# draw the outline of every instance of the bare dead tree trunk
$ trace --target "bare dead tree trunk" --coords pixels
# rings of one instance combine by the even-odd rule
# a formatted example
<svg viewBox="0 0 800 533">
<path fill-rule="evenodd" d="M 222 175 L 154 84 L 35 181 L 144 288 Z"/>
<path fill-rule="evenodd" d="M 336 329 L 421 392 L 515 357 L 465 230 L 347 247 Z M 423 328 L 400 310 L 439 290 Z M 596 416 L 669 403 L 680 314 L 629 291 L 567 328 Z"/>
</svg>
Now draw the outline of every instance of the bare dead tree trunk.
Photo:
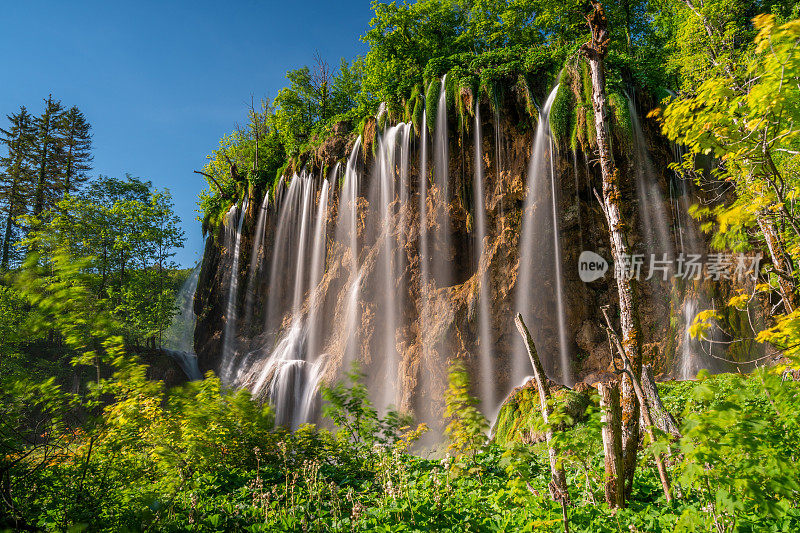
<svg viewBox="0 0 800 533">
<path fill-rule="evenodd" d="M 601 422 L 603 423 L 602 434 L 605 462 L 605 499 L 610 508 L 624 508 L 624 476 L 622 454 L 620 395 L 619 382 L 599 383 L 598 388 L 602 413 Z"/>
<path fill-rule="evenodd" d="M 639 379 L 634 371 L 630 360 L 626 354 L 625 350 L 615 331 L 613 330 L 606 306 L 602 309 L 607 326 L 607 332 L 618 352 L 623 362 L 623 367 L 621 371 L 628 377 L 641 407 L 641 413 L 644 420 L 645 428 L 651 444 L 655 444 L 656 440 L 652 429 L 653 424 L 649 409 Z M 653 448 L 653 454 L 662 486 L 667 502 L 671 502 L 672 498 L 670 484 L 668 474 L 660 453 Z"/>
<path fill-rule="evenodd" d="M 625 225 L 620 211 L 621 192 L 619 183 L 620 175 L 613 158 L 610 135 L 607 126 L 608 107 L 605 85 L 604 58 L 607 52 L 610 37 L 602 4 L 596 0 L 591 0 L 592 11 L 586 18 L 592 34 L 591 39 L 581 47 L 581 52 L 589 62 L 592 82 L 592 99 L 599 156 L 603 182 L 602 204 L 609 228 L 611 247 L 614 262 L 618 267 L 625 264 L 630 257 Z M 641 368 L 640 332 L 637 313 L 635 283 L 633 279 L 621 272 L 616 274 L 620 309 L 620 319 L 623 336 L 623 346 L 637 376 Z M 630 494 L 635 469 L 639 437 L 639 409 L 632 385 L 627 376 L 623 376 L 621 392 L 623 454 L 626 485 L 625 494 Z"/>
<path fill-rule="evenodd" d="M 550 394 L 546 376 L 533 340 L 524 322 L 521 314 L 517 314 L 515 320 L 517 328 L 525 343 L 530 361 L 533 368 L 535 381 L 537 386 L 542 416 L 547 426 L 551 413 L 549 402 Z M 549 487 L 552 498 L 556 501 L 561 502 L 563 506 L 569 505 L 569 496 L 567 488 L 565 473 L 562 466 L 558 465 L 558 451 L 551 442 L 553 434 L 552 429 L 548 427 L 546 431 L 546 440 L 551 470 L 551 482 Z"/>
<path fill-rule="evenodd" d="M 680 438 L 681 434 L 677 422 L 673 416 L 664 406 L 659 395 L 651 367 L 648 365 L 643 365 L 641 375 L 641 384 L 651 416 L 656 427 L 676 440 Z"/>
</svg>

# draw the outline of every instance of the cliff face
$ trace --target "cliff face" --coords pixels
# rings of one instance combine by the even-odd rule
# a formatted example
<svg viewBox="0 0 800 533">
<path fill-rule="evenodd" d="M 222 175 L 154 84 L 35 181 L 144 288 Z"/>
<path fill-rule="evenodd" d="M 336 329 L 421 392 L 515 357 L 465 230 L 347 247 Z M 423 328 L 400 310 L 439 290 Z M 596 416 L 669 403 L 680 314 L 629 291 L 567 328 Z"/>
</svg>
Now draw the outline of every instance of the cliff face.
<svg viewBox="0 0 800 533">
<path fill-rule="evenodd" d="M 263 217 L 263 237 L 256 235 L 264 191 L 250 190 L 242 228 L 235 313 L 236 343 L 225 364 L 241 370 L 235 383 L 268 394 L 258 381 L 277 383 L 281 369 L 266 362 L 295 326 L 303 331 L 291 357 L 320 363 L 289 379 L 295 398 L 303 395 L 299 382 L 317 371 L 325 383 L 340 378 L 353 359 L 360 361 L 374 399 L 380 405 L 395 404 L 436 428 L 441 422 L 448 361 L 462 358 L 477 383 L 488 380 L 497 400 L 523 381 L 513 316 L 519 304 L 521 239 L 530 185 L 529 166 L 535 130 L 524 109 L 511 100 L 503 102 L 498 129 L 489 106 L 483 106 L 481 161 L 484 171 L 485 240 L 482 248 L 476 237 L 474 127 L 460 134 L 452 123 L 448 137 L 448 185 L 437 184 L 433 167 L 434 144 L 429 136 L 426 181 L 420 180 L 421 139 L 411 131 L 406 169 L 398 156 L 391 166 L 393 194 L 388 200 L 380 184 L 381 146 L 364 145 L 350 161 L 359 175 L 357 197 L 357 262 L 353 264 L 352 243 L 341 232 L 346 200 L 341 184 L 355 140 L 339 129 L 308 166 L 326 171 L 310 172 L 311 213 L 320 207 L 322 176 L 332 176 L 323 234 L 324 250 L 321 272 L 314 272 L 310 248 L 295 263 L 289 258 L 304 238 L 286 217 L 295 195 L 281 185 Z M 600 190 L 599 171 L 592 162 L 593 154 L 557 146 L 553 163 L 560 248 L 565 336 L 572 367 L 566 371 L 558 365 L 559 333 L 557 291 L 552 272 L 554 247 L 543 236 L 526 258 L 533 272 L 550 272 L 535 283 L 537 297 L 524 312 L 551 377 L 558 381 L 568 375 L 590 384 L 610 375 L 611 358 L 599 308 L 609 304 L 615 317 L 616 286 L 611 273 L 589 284 L 579 280 L 578 257 L 586 249 L 609 259 L 608 232 L 594 189 Z M 233 318 L 227 308 L 231 286 L 232 248 L 231 227 L 221 227 L 208 238 L 195 301 L 195 345 L 201 371 L 223 367 L 225 324 Z M 671 147 L 658 135 L 655 124 L 644 121 L 640 129 L 652 162 L 648 191 L 637 190 L 637 171 L 642 167 L 635 150 L 621 141 L 615 157 L 622 172 L 626 212 L 636 253 L 651 251 L 640 204 L 657 203 L 661 213 L 675 213 L 674 205 L 695 203 L 691 192 L 675 193 L 674 175 L 666 166 L 674 159 Z M 654 279 L 640 284 L 640 311 L 646 359 L 659 372 L 671 372 L 681 352 L 685 295 L 702 292 L 702 287 Z M 480 359 L 480 279 L 488 282 L 491 377 Z M 690 223 L 684 213 L 680 223 L 674 218 L 662 221 L 674 243 Z M 299 270 L 307 281 L 298 309 L 292 300 Z M 531 209 L 551 212 L 550 198 L 544 198 Z M 425 218 L 421 220 L 420 188 L 426 188 Z M 392 293 L 392 313 L 387 313 L 387 293 Z M 428 255 L 419 251 L 427 237 Z"/>
</svg>

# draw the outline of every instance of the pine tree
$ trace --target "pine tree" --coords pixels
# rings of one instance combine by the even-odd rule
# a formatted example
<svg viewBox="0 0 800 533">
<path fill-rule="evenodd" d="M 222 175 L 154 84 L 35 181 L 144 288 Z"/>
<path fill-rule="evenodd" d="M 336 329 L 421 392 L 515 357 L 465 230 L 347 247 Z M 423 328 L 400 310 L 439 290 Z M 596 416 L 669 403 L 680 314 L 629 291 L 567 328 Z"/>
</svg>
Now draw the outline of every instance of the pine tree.
<svg viewBox="0 0 800 533">
<path fill-rule="evenodd" d="M 63 116 L 59 126 L 63 156 L 63 173 L 61 186 L 65 196 L 79 189 L 82 184 L 88 179 L 87 171 L 91 170 L 91 162 L 93 158 L 91 154 L 92 140 L 91 127 L 84 114 L 74 105 Z"/>
<path fill-rule="evenodd" d="M 33 215 L 37 218 L 52 202 L 58 189 L 58 181 L 60 174 L 60 165 L 63 155 L 62 139 L 58 138 L 58 125 L 63 119 L 63 107 L 60 101 L 54 100 L 50 94 L 45 101 L 45 108 L 41 116 L 34 119 L 34 124 L 36 128 L 36 140 L 33 152 L 37 166 L 37 175 L 34 198 Z"/>
<path fill-rule="evenodd" d="M 3 225 L 4 229 L 2 245 L 2 259 L 0 265 L 4 271 L 8 269 L 16 227 L 14 221 L 15 217 L 25 213 L 27 207 L 25 197 L 33 180 L 34 171 L 31 166 L 31 150 L 35 141 L 36 133 L 32 117 L 23 105 L 18 113 L 6 116 L 11 124 L 8 130 L 0 128 L 0 141 L 6 148 L 7 156 L 0 158 L 0 202 L 4 203 L 3 210 L 4 218 Z"/>
</svg>

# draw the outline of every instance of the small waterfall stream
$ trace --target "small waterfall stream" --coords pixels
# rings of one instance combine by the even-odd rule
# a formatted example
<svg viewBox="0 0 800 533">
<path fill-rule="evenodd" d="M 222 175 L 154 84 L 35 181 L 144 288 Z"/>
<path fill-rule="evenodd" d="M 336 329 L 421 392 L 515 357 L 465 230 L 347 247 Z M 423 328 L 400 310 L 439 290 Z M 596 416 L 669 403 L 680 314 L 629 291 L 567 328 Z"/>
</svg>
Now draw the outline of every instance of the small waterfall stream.
<svg viewBox="0 0 800 533">
<path fill-rule="evenodd" d="M 263 256 L 262 249 L 269 203 L 269 190 L 265 194 L 259 210 L 255 231 L 250 263 L 248 273 L 245 297 L 245 318 L 243 322 L 245 329 L 251 326 L 255 293 L 255 282 L 261 270 Z"/>
<path fill-rule="evenodd" d="M 568 385 L 573 383 L 566 329 L 558 219 L 557 192 L 554 163 L 554 149 L 549 123 L 549 112 L 558 90 L 558 84 L 550 93 L 541 110 L 528 171 L 528 191 L 525 202 L 523 228 L 520 247 L 520 263 L 515 305 L 516 311 L 521 313 L 528 324 L 540 324 L 538 328 L 530 327 L 540 353 L 545 370 L 551 377 L 560 376 L 559 380 Z M 513 382 L 530 373 L 528 358 L 521 341 L 515 338 L 514 370 Z M 554 353 L 560 354 L 558 360 L 547 356 Z"/>
<path fill-rule="evenodd" d="M 362 140 L 358 137 L 352 149 L 346 165 L 345 176 L 339 200 L 339 210 L 335 232 L 337 241 L 347 248 L 349 255 L 349 266 L 348 293 L 345 304 L 345 344 L 343 358 L 343 366 L 348 369 L 357 356 L 358 350 L 358 301 L 360 290 L 361 278 L 358 265 L 358 197 L 360 185 L 359 174 L 357 168 Z"/>
<path fill-rule="evenodd" d="M 450 195 L 449 152 L 449 138 L 447 110 L 446 74 L 442 79 L 438 105 L 434 141 L 435 190 L 430 192 L 435 193 L 435 212 L 436 224 L 434 234 L 434 248 L 432 258 L 432 274 L 438 289 L 449 287 L 452 283 L 451 238 L 449 204 L 451 199 Z"/>
<path fill-rule="evenodd" d="M 381 402 L 383 406 L 396 403 L 396 394 L 397 368 L 399 364 L 399 355 L 396 348 L 396 338 L 398 326 L 398 295 L 396 290 L 397 268 L 397 244 L 394 238 L 394 219 L 396 170 L 395 159 L 398 135 L 405 125 L 401 124 L 387 128 L 379 140 L 376 175 L 373 184 L 380 188 L 372 202 L 379 204 L 378 214 L 380 219 L 375 228 L 377 232 L 373 240 L 383 240 L 383 245 L 380 257 L 381 297 L 378 303 L 378 311 L 382 316 L 382 328 L 381 335 L 382 341 L 381 357 L 383 369 L 384 384 Z"/>
<path fill-rule="evenodd" d="M 478 340 L 480 367 L 481 372 L 479 389 L 482 409 L 487 416 L 493 416 L 496 407 L 495 390 L 496 386 L 492 352 L 491 315 L 491 301 L 490 296 L 488 264 L 480 264 L 481 259 L 486 258 L 486 243 L 487 239 L 485 206 L 484 205 L 484 183 L 482 137 L 482 128 L 479 102 L 475 104 L 474 155 L 475 226 L 476 230 L 479 282 L 478 303 Z"/>
<path fill-rule="evenodd" d="M 178 364 L 189 379 L 194 380 L 202 379 L 202 374 L 198 367 L 197 357 L 194 351 L 194 332 L 196 321 L 196 316 L 194 312 L 194 297 L 197 287 L 201 267 L 199 265 L 194 268 L 176 296 L 176 302 L 178 306 L 178 313 L 174 316 L 170 326 L 165 333 L 162 345 L 165 350 Z"/>
<path fill-rule="evenodd" d="M 240 212 L 234 205 L 228 213 L 227 224 L 229 237 L 225 239 L 233 244 L 231 259 L 231 273 L 228 292 L 228 299 L 226 307 L 226 319 L 223 339 L 222 366 L 222 379 L 229 379 L 234 363 L 236 347 L 237 319 L 238 310 L 237 305 L 239 278 L 240 248 L 243 225 L 248 204 L 248 198 L 246 197 Z M 235 219 L 238 219 L 235 234 L 231 233 Z"/>
<path fill-rule="evenodd" d="M 671 219 L 664 207 L 663 195 L 659 186 L 644 134 L 633 101 L 629 98 L 627 102 L 631 119 L 634 153 L 633 163 L 636 176 L 636 187 L 639 206 L 639 217 L 642 222 L 646 251 L 658 259 L 672 259 L 675 254 L 670 229 Z"/>
</svg>

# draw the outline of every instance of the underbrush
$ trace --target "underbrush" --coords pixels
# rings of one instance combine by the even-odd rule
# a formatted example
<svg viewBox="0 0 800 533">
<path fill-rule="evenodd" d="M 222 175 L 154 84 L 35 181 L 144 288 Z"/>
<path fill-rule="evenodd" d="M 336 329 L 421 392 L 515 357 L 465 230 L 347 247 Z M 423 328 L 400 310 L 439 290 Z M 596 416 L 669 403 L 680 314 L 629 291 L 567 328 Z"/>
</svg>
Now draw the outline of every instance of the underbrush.
<svg viewBox="0 0 800 533">
<path fill-rule="evenodd" d="M 14 513 L 3 517 L 5 527 L 63 531 L 499 531 L 563 531 L 562 509 L 548 494 L 550 475 L 545 444 L 491 443 L 475 431 L 483 425 L 471 410 L 465 382 L 452 379 L 448 402 L 469 416 L 453 413 L 449 434 L 453 446 L 445 458 L 421 457 L 414 446 L 425 430 L 394 411 L 379 417 L 355 373 L 348 384 L 324 390 L 326 416 L 336 423 L 336 432 L 307 425 L 292 433 L 275 426 L 271 410 L 254 402 L 246 392 L 227 392 L 213 376 L 168 392 L 134 372 L 116 386 L 114 402 L 106 407 L 100 425 L 85 432 L 72 429 L 70 442 L 55 452 L 34 452 L 14 468 L 7 491 L 14 503 Z M 567 510 L 570 531 L 602 532 L 641 531 L 796 531 L 800 526 L 796 464 L 800 434 L 797 429 L 798 386 L 784 374 L 762 370 L 750 376 L 724 375 L 662 386 L 664 404 L 683 418 L 683 440 L 670 444 L 673 452 L 668 466 L 679 496 L 667 504 L 647 448 L 642 450 L 628 507 L 613 513 L 603 501 L 603 457 L 598 410 L 591 401 L 580 421 L 570 425 L 557 405 L 553 423 L 569 429 L 556 432 L 556 444 L 561 448 L 572 504 Z"/>
</svg>

